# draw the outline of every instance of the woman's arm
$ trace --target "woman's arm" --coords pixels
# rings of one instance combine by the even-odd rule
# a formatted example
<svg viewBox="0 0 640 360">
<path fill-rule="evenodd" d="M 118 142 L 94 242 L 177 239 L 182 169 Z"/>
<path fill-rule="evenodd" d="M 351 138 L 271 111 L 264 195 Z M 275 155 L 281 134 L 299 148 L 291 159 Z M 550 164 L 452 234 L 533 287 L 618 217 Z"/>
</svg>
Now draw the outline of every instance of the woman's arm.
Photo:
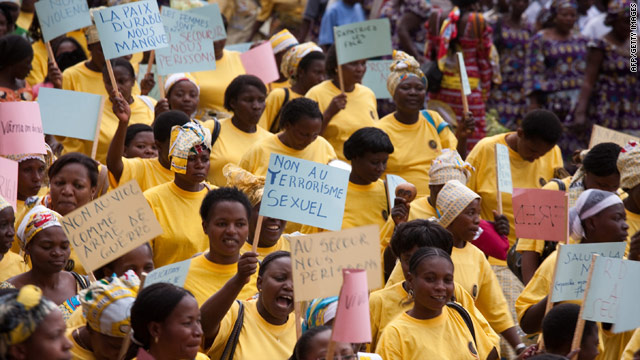
<svg viewBox="0 0 640 360">
<path fill-rule="evenodd" d="M 113 104 L 113 111 L 119 120 L 118 126 L 108 150 L 107 157 L 107 167 L 117 182 L 119 182 L 124 168 L 122 158 L 124 151 L 126 134 L 131 112 L 129 105 L 122 97 L 112 98 Z"/>
<path fill-rule="evenodd" d="M 411 35 L 417 32 L 422 22 L 421 18 L 412 12 L 407 11 L 403 15 L 397 25 L 397 33 L 400 44 L 400 49 L 412 56 L 421 63 L 424 62 L 422 55 L 416 48 Z"/>
<path fill-rule="evenodd" d="M 546 307 L 548 299 L 548 296 L 546 296 L 536 304 L 532 306 L 526 310 L 520 322 L 520 326 L 525 333 L 529 334 L 533 334 L 540 331 L 543 318 L 544 318 Z"/>
<path fill-rule="evenodd" d="M 522 283 L 526 286 L 532 278 L 540 264 L 540 255 L 535 251 L 523 251 L 521 257 L 521 263 Z"/>
<path fill-rule="evenodd" d="M 331 102 L 323 114 L 323 121 L 321 130 L 321 134 L 323 134 L 330 121 L 339 111 L 345 109 L 347 101 L 347 97 L 345 93 L 341 93 L 333 98 Z"/>
</svg>

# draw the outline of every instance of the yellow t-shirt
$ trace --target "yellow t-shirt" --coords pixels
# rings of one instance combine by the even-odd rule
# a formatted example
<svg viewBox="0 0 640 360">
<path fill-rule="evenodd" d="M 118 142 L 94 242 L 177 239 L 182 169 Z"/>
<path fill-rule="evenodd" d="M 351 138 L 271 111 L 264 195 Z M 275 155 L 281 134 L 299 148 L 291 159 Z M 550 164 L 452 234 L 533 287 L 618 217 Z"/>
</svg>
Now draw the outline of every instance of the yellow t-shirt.
<svg viewBox="0 0 640 360">
<path fill-rule="evenodd" d="M 69 327 L 68 327 L 65 334 L 67 338 L 72 344 L 72 346 L 70 350 L 72 359 L 75 360 L 95 360 L 96 358 L 93 353 L 93 352 L 83 348 L 74 338 L 73 335 L 74 331 L 80 327 Z"/>
<path fill-rule="evenodd" d="M 266 85 L 268 93 L 270 93 L 276 89 L 283 88 L 290 88 L 292 84 L 291 83 L 289 79 L 284 80 L 286 81 L 280 82 L 274 82 L 267 84 Z"/>
<path fill-rule="evenodd" d="M 256 132 L 252 133 L 247 133 L 239 129 L 232 123 L 232 118 L 220 120 L 220 132 L 211 152 L 210 161 L 210 169 L 208 177 L 209 182 L 217 186 L 226 186 L 227 181 L 222 172 L 224 166 L 229 163 L 238 164 L 243 156 L 252 146 L 270 135 L 269 132 L 258 126 Z M 211 131 L 213 131 L 214 122 L 211 121 L 204 124 Z"/>
<path fill-rule="evenodd" d="M 467 186 L 482 197 L 481 208 L 481 217 L 488 221 L 493 221 L 493 210 L 497 210 L 497 201 L 495 151 L 495 144 L 501 144 L 508 147 L 505 141 L 506 136 L 512 133 L 483 138 L 477 143 L 466 159 L 475 169 L 468 181 Z M 558 146 L 554 146 L 550 151 L 533 162 L 526 161 L 516 152 L 509 148 L 509 155 L 511 166 L 512 183 L 514 188 L 540 188 L 553 177 L 554 169 L 563 166 L 562 154 Z M 503 214 L 509 219 L 510 228 L 509 239 L 511 247 L 515 241 L 514 215 L 511 194 L 502 193 Z M 489 260 L 491 265 L 506 266 L 506 262 L 490 257 Z"/>
<path fill-rule="evenodd" d="M 63 79 L 62 88 L 65 90 L 70 90 L 95 94 L 104 96 L 106 101 L 109 96 L 104 85 L 103 77 L 101 72 L 91 70 L 85 65 L 86 61 L 83 61 L 64 70 L 62 75 Z M 132 95 L 140 95 L 140 88 L 136 81 L 131 91 Z M 107 106 L 105 102 L 105 110 Z"/>
<path fill-rule="evenodd" d="M 627 217 L 626 222 L 629 226 L 628 233 L 627 243 L 625 251 L 625 256 L 627 256 L 629 252 L 630 247 L 631 237 L 637 233 L 640 229 L 640 214 L 637 214 L 625 209 L 626 215 Z"/>
<path fill-rule="evenodd" d="M 216 70 L 196 72 L 192 74 L 196 80 L 200 88 L 200 95 L 198 109 L 198 114 L 207 110 L 212 110 L 217 113 L 228 114 L 228 110 L 224 109 L 224 94 L 226 89 L 233 79 L 238 76 L 246 73 L 241 61 L 239 52 L 223 50 L 223 57 L 216 61 Z"/>
<path fill-rule="evenodd" d="M 108 149 L 118 127 L 119 121 L 112 109 L 112 102 L 107 98 L 105 102 L 100 127 L 99 140 L 96 155 L 96 160 L 105 165 Z M 138 96 L 133 95 L 133 104 L 130 104 L 131 114 L 129 125 L 140 123 L 148 125 L 152 125 L 154 118 L 154 112 L 153 107 L 157 101 L 149 97 L 144 97 L 153 105 L 150 106 Z M 93 143 L 94 142 L 90 141 L 67 137 L 62 140 L 64 148 L 63 154 L 74 152 L 80 152 L 90 157 Z"/>
<path fill-rule="evenodd" d="M 360 84 L 356 84 L 354 90 L 346 93 L 347 99 L 347 104 L 345 109 L 339 111 L 329 122 L 322 136 L 332 145 L 337 155 L 340 160 L 347 161 L 343 153 L 343 146 L 345 141 L 356 131 L 364 127 L 373 127 L 378 120 L 376 99 L 374 93 L 368 88 Z M 331 80 L 327 80 L 310 89 L 305 96 L 319 103 L 320 112 L 323 112 L 327 109 L 333 98 L 341 93 L 340 89 L 335 86 Z"/>
<path fill-rule="evenodd" d="M 394 152 L 389 157 L 385 174 L 391 174 L 399 176 L 416 186 L 418 197 L 427 196 L 429 192 L 429 171 L 432 161 L 441 154 L 443 148 L 456 149 L 458 141 L 449 127 L 444 127 L 439 134 L 436 128 L 446 123 L 436 111 L 427 110 L 436 125 L 431 125 L 421 112 L 416 123 L 408 125 L 396 120 L 395 113 L 389 114 L 376 123 L 376 126 L 386 132 L 394 146 Z M 416 144 L 420 144 L 420 151 L 416 151 Z"/>
<path fill-rule="evenodd" d="M 466 291 L 472 295 L 475 300 L 475 304 L 495 331 L 500 333 L 514 326 L 514 323 L 505 298 L 497 278 L 483 252 L 473 245 L 467 243 L 463 249 L 453 247 L 451 257 L 454 264 L 454 278 Z"/>
<path fill-rule="evenodd" d="M 409 212 L 407 221 L 411 221 L 417 219 L 429 219 L 433 217 L 437 217 L 437 211 L 428 201 L 428 196 L 419 197 L 410 203 Z M 381 234 L 380 236 L 382 251 L 389 245 L 392 236 L 395 229 L 395 224 L 390 214 L 389 217 L 381 229 Z"/>
<path fill-rule="evenodd" d="M 261 262 L 268 254 L 278 251 L 290 251 L 290 241 L 283 236 L 281 236 L 277 243 L 273 246 L 264 248 L 264 247 L 257 247 L 258 258 Z M 249 242 L 245 242 L 239 251 L 241 255 L 252 250 L 252 246 Z"/>
<path fill-rule="evenodd" d="M 29 85 L 33 86 L 43 82 L 48 73 L 48 55 L 46 47 L 42 40 L 38 40 L 31 44 L 33 52 L 33 59 L 31 63 L 32 68 L 25 80 Z"/>
<path fill-rule="evenodd" d="M 639 350 L 640 350 L 640 328 L 634 331 L 631 337 L 626 346 L 622 355 L 621 360 L 633 360 L 633 354 Z"/>
<path fill-rule="evenodd" d="M 209 240 L 203 229 L 199 211 L 202 201 L 209 190 L 206 186 L 200 192 L 190 192 L 182 190 L 173 182 L 168 182 L 145 191 L 144 195 L 151 207 L 163 230 L 163 234 L 152 240 L 153 260 L 156 268 L 191 258 L 192 256 L 209 248 Z"/>
<path fill-rule="evenodd" d="M 228 265 L 224 265 L 211 262 L 205 257 L 204 253 L 191 260 L 190 265 L 185 282 L 184 288 L 192 292 L 200 306 L 215 293 L 223 287 L 237 272 L 238 265 L 236 263 Z M 244 286 L 237 299 L 244 300 L 251 298 L 258 293 L 256 284 L 257 274 L 254 274 L 251 278 L 249 283 Z"/>
<path fill-rule="evenodd" d="M 0 261 L 0 282 L 6 281 L 8 279 L 12 277 L 23 273 L 29 271 L 29 266 L 25 263 L 23 258 L 17 254 L 12 251 L 8 251 L 3 257 Z"/>
<path fill-rule="evenodd" d="M 16 21 L 16 26 L 21 28 L 25 30 L 27 30 L 30 28 L 33 18 L 35 14 L 34 12 L 27 12 L 20 10 L 18 18 Z"/>
<path fill-rule="evenodd" d="M 234 359 L 288 359 L 291 355 L 297 340 L 296 335 L 294 313 L 290 314 L 286 323 L 282 325 L 274 325 L 267 322 L 258 312 L 255 299 L 249 301 L 243 301 L 244 307 L 244 319 L 235 353 Z M 219 359 L 229 338 L 238 315 L 239 305 L 235 301 L 221 322 L 219 331 L 211 347 L 206 353 L 213 359 Z"/>
<path fill-rule="evenodd" d="M 121 176 L 120 181 L 116 183 L 115 179 L 111 173 L 109 173 L 109 181 L 110 187 L 115 188 L 120 184 L 123 184 L 135 178 L 143 192 L 151 188 L 174 180 L 175 174 L 170 170 L 161 165 L 157 158 L 126 158 L 122 157 L 123 169 Z"/>
<path fill-rule="evenodd" d="M 287 19 L 296 19 L 299 23 L 302 18 L 302 12 L 305 10 L 306 0 L 260 0 L 261 10 L 257 17 L 257 21 L 266 21 L 274 11 L 278 16 L 283 16 Z"/>
<path fill-rule="evenodd" d="M 286 97 L 286 92 L 284 88 L 279 87 L 273 89 L 268 95 L 266 99 L 266 106 L 264 111 L 259 121 L 258 126 L 259 126 L 268 131 L 269 131 L 276 117 L 281 110 Z M 289 101 L 299 98 L 304 96 L 295 92 L 289 88 Z M 276 133 L 279 131 L 276 129 Z"/>
</svg>

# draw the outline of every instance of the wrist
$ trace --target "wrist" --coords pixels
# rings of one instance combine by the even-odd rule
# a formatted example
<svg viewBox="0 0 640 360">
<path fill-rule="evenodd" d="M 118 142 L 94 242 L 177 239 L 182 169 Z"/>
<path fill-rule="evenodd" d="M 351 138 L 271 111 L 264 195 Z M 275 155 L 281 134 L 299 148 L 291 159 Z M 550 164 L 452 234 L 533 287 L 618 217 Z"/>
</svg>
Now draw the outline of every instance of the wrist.
<svg viewBox="0 0 640 360">
<path fill-rule="evenodd" d="M 523 343 L 518 343 L 514 348 L 515 351 L 518 355 L 526 349 L 526 345 Z"/>
</svg>

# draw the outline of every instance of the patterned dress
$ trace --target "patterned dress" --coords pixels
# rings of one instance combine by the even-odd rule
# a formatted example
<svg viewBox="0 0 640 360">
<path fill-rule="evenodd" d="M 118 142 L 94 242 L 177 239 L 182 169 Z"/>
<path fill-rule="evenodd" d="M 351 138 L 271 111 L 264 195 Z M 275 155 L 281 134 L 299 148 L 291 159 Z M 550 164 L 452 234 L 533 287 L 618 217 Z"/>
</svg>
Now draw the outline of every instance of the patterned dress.
<svg viewBox="0 0 640 360">
<path fill-rule="evenodd" d="M 405 12 L 410 12 L 417 16 L 421 19 L 422 23 L 426 22 L 430 12 L 431 7 L 428 0 L 402 0 L 398 6 L 395 1 L 392 0 L 385 2 L 380 11 L 380 18 L 389 18 L 391 26 L 392 40 L 392 45 L 394 49 L 401 49 L 400 42 L 397 32 L 397 25 Z M 417 49 L 423 49 L 427 32 L 425 27 L 421 25 L 418 29 L 410 34 Z"/>
<path fill-rule="evenodd" d="M 17 90 L 13 90 L 5 87 L 0 87 L 0 102 L 28 101 L 33 101 L 33 95 L 31 86 L 25 82 L 25 87 Z"/>
</svg>

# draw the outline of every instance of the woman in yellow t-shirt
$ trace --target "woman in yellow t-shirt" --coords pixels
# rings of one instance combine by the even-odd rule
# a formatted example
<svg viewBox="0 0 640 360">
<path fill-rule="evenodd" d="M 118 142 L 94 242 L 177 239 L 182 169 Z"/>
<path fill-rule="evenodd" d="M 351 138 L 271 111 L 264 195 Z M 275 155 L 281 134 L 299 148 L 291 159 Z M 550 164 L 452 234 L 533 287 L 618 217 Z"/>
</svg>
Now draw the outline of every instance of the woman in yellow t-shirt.
<svg viewBox="0 0 640 360">
<path fill-rule="evenodd" d="M 169 110 L 177 110 L 182 111 L 187 115 L 193 119 L 196 114 L 199 102 L 200 93 L 200 89 L 194 77 L 188 73 L 176 73 L 167 77 L 164 86 L 166 92 L 165 98 L 159 99 L 155 107 L 155 115 L 157 116 L 162 113 Z"/>
<path fill-rule="evenodd" d="M 12 277 L 23 273 L 29 270 L 27 265 L 19 255 L 10 250 L 14 241 L 14 237 L 15 233 L 14 226 L 15 219 L 13 209 L 10 203 L 7 201 L 0 195 L 0 282 L 4 281 Z"/>
</svg>

